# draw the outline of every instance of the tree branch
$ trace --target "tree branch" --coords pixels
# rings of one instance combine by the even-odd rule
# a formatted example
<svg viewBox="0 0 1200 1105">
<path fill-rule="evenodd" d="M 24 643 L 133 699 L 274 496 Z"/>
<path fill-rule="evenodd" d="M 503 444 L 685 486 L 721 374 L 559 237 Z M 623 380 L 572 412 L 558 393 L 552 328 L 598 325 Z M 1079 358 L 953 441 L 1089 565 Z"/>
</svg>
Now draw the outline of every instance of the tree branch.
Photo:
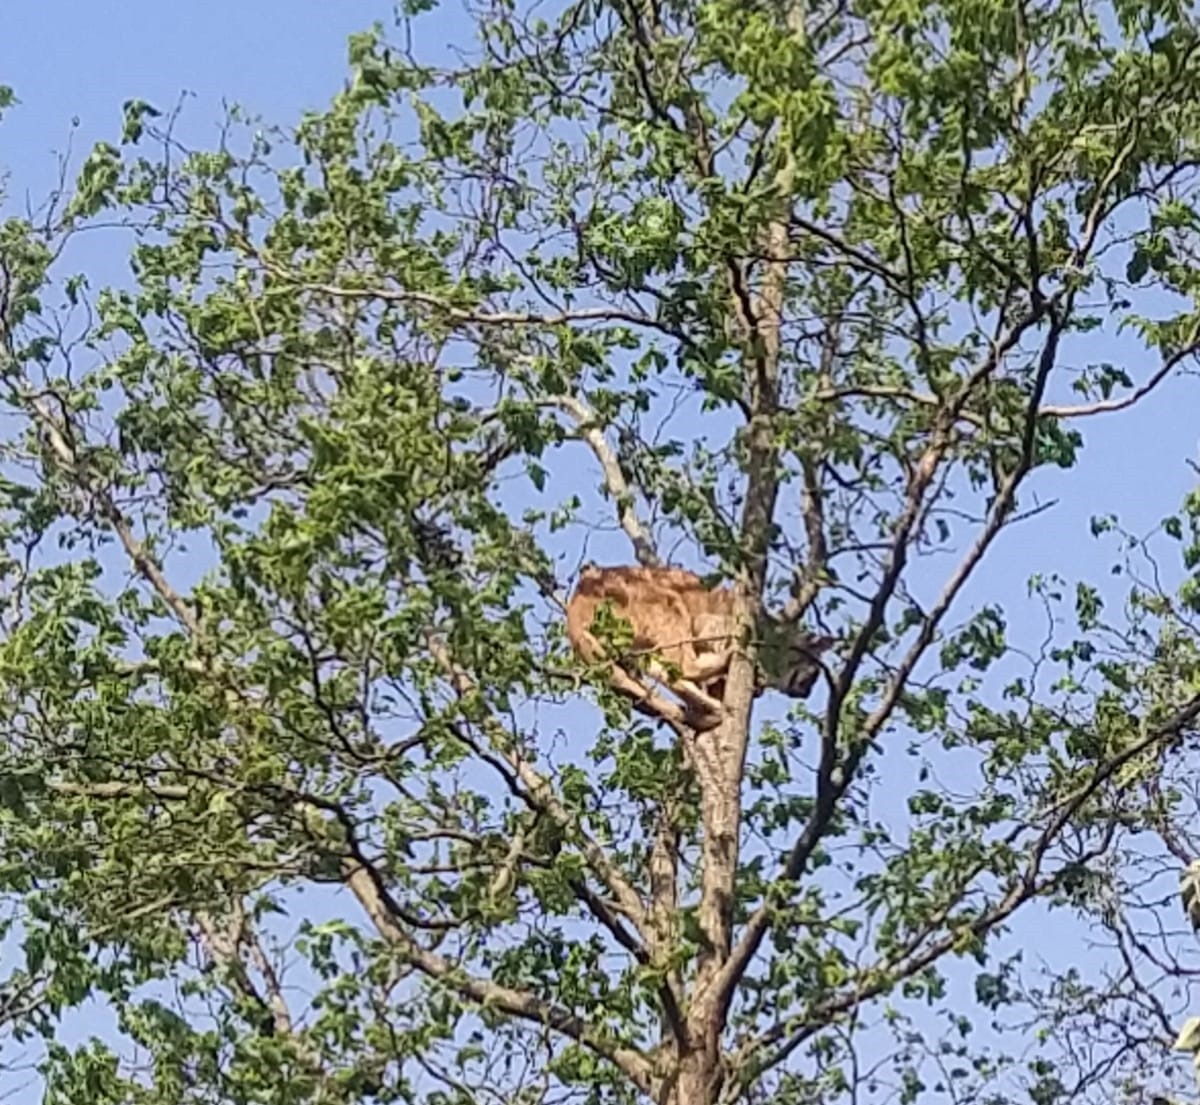
<svg viewBox="0 0 1200 1105">
<path fill-rule="evenodd" d="M 342 872 L 345 883 L 359 902 L 381 936 L 407 962 L 430 978 L 436 979 L 455 993 L 481 1006 L 496 1008 L 521 1019 L 549 1027 L 577 1041 L 612 1062 L 643 1092 L 650 1092 L 652 1065 L 640 1051 L 621 1045 L 568 1011 L 532 994 L 473 976 L 447 958 L 420 945 L 408 935 L 396 920 L 390 897 L 377 871 L 359 857 L 347 856 L 343 862 Z"/>
<path fill-rule="evenodd" d="M 1038 374 L 1028 406 L 1021 462 L 1010 475 L 991 506 L 988 521 L 922 621 L 916 638 L 890 679 L 879 704 L 864 723 L 854 746 L 842 755 L 838 739 L 840 728 L 840 699 L 848 690 L 854 655 L 861 657 L 882 620 L 883 610 L 905 562 L 909 535 L 946 443 L 935 435 L 914 472 L 884 582 L 872 603 L 871 614 L 855 642 L 855 652 L 843 670 L 827 711 L 812 814 L 796 841 L 779 877 L 790 883 L 798 879 L 829 824 L 839 800 L 853 781 L 858 765 L 895 706 L 915 666 L 932 641 L 938 625 L 1009 516 L 1020 483 L 1032 465 L 1038 407 L 1056 357 L 1064 321 L 1057 315 L 1040 357 Z M 772 912 L 766 900 L 751 914 L 740 941 L 712 985 L 723 1002 L 727 1002 L 772 924 Z"/>
<path fill-rule="evenodd" d="M 624 915 L 635 925 L 642 937 L 646 939 L 646 916 L 642 900 L 630 883 L 612 863 L 603 849 L 588 835 L 557 798 L 549 784 L 516 749 L 510 736 L 492 721 L 491 743 L 496 755 L 503 761 L 508 779 L 521 785 L 515 791 L 527 804 L 547 816 L 578 843 L 591 868 L 615 899 Z M 476 688 L 473 679 L 449 654 L 440 642 L 430 641 L 430 648 L 435 658 L 460 695 L 467 695 Z"/>
<path fill-rule="evenodd" d="M 262 1011 L 267 1035 L 292 1039 L 298 1046 L 297 1051 L 314 1071 L 320 1070 L 314 1053 L 294 1038 L 292 1019 L 273 968 L 266 959 L 256 938 L 247 929 L 247 921 L 242 903 L 235 899 L 232 903 L 232 912 L 224 928 L 206 911 L 198 911 L 195 916 L 206 947 L 215 963 L 223 968 L 226 978 L 253 1004 Z M 258 967 L 265 967 L 264 982 L 267 992 L 264 998 L 249 975 L 242 957 L 242 947 L 257 948 Z"/>
<path fill-rule="evenodd" d="M 330 284 L 305 282 L 276 267 L 267 266 L 273 274 L 306 290 L 342 299 L 371 299 L 391 303 L 415 303 L 435 309 L 438 315 L 460 323 L 487 326 L 526 326 L 546 328 L 581 322 L 622 322 L 654 330 L 684 341 L 686 337 L 667 324 L 644 313 L 610 306 L 572 309 L 546 313 L 531 311 L 492 311 L 457 306 L 449 299 L 435 294 L 408 289 L 398 289 L 373 286 L 354 288 Z"/>
<path fill-rule="evenodd" d="M 1149 395 L 1161 384 L 1182 361 L 1200 351 L 1200 316 L 1194 323 L 1185 347 L 1169 356 L 1151 378 L 1128 395 L 1120 398 L 1112 398 L 1087 404 L 1069 405 L 1046 405 L 1040 408 L 1039 415 L 1063 419 L 1078 418 L 1119 411 L 1132 407 Z"/>
<path fill-rule="evenodd" d="M 198 615 L 169 582 L 158 563 L 135 536 L 131 525 L 108 490 L 99 484 L 79 461 L 77 450 L 66 436 L 66 425 L 49 408 L 44 398 L 27 394 L 26 399 L 59 465 L 80 489 L 94 498 L 112 527 L 138 573 L 147 581 L 178 620 L 194 637 L 199 638 L 201 628 Z"/>
<path fill-rule="evenodd" d="M 582 438 L 591 448 L 601 466 L 606 491 L 616 504 L 619 522 L 632 543 L 637 561 L 645 567 L 659 566 L 661 562 L 655 550 L 653 542 L 643 527 L 636 513 L 633 493 L 620 466 L 618 458 L 601 430 L 594 413 L 582 400 L 571 396 L 557 396 L 546 401 L 568 413 L 577 424 Z"/>
<path fill-rule="evenodd" d="M 1196 696 L 1175 711 L 1166 721 L 1096 768 L 1092 775 L 1067 797 L 1046 811 L 1051 818 L 1030 847 L 1024 873 L 999 902 L 970 923 L 971 934 L 981 936 L 1009 917 L 1020 904 L 1053 888 L 1062 873 L 1058 872 L 1044 879 L 1037 878 L 1050 846 L 1084 804 L 1127 763 L 1159 743 L 1178 739 L 1200 719 L 1200 696 Z M 871 984 L 858 987 L 821 1004 L 799 1023 L 780 1024 L 757 1038 L 740 1051 L 737 1060 L 739 1068 L 747 1062 L 754 1051 L 775 1042 L 790 1032 L 795 1033 L 775 1054 L 753 1067 L 756 1075 L 779 1063 L 817 1029 L 890 988 L 898 981 L 919 972 L 952 950 L 961 934 L 956 929 L 918 953 L 911 943 L 898 957 L 863 972 L 875 977 Z M 939 913 L 943 920 L 948 909 Z"/>
</svg>

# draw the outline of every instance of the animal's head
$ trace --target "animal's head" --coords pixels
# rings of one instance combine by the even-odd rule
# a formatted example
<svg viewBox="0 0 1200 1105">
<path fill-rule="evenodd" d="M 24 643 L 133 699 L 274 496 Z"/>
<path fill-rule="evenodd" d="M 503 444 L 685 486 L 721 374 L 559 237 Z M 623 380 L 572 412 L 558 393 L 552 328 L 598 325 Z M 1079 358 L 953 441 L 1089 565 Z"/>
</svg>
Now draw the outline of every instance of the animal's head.
<svg viewBox="0 0 1200 1105">
<path fill-rule="evenodd" d="M 826 635 L 814 635 L 798 624 L 786 624 L 773 621 L 764 626 L 759 660 L 767 685 L 789 697 L 805 699 L 811 692 L 820 673 L 820 655 L 836 643 L 836 638 Z"/>
</svg>

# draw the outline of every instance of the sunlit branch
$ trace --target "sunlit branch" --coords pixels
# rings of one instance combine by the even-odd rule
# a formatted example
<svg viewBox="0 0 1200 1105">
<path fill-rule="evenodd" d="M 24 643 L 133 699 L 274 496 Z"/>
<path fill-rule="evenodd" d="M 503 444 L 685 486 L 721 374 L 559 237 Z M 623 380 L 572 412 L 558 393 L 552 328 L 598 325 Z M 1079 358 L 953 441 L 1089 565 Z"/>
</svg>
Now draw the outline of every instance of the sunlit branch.
<svg viewBox="0 0 1200 1105">
<path fill-rule="evenodd" d="M 581 399 L 571 396 L 557 396 L 548 401 L 568 413 L 577 425 L 581 438 L 589 445 L 601 467 L 607 493 L 616 505 L 620 524 L 632 543 L 637 561 L 644 566 L 656 566 L 661 563 L 652 541 L 637 515 L 634 494 L 625 477 L 616 454 L 605 437 L 592 411 Z"/>
</svg>

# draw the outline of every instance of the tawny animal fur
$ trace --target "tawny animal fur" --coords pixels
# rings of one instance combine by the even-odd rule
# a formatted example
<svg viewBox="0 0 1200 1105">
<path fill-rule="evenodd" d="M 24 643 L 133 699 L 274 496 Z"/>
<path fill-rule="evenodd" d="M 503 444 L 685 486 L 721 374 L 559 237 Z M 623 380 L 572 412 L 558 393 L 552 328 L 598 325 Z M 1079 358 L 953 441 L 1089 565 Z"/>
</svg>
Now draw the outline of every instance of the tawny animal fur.
<svg viewBox="0 0 1200 1105">
<path fill-rule="evenodd" d="M 698 575 L 679 568 L 605 567 L 585 565 L 567 609 L 567 635 L 578 655 L 590 662 L 614 661 L 609 680 L 615 688 L 640 703 L 653 699 L 653 692 L 621 665 L 630 661 L 667 687 L 685 703 L 684 721 L 696 728 L 708 728 L 720 722 L 725 679 L 734 647 L 734 594 L 729 587 L 706 588 Z M 803 699 L 810 692 L 818 672 L 814 656 L 830 644 L 831 638 L 815 638 L 797 627 L 781 627 L 769 622 L 771 641 L 761 658 L 768 661 L 759 683 Z M 606 602 L 614 615 L 630 624 L 633 639 L 625 656 L 614 657 L 592 631 L 596 614 Z"/>
</svg>

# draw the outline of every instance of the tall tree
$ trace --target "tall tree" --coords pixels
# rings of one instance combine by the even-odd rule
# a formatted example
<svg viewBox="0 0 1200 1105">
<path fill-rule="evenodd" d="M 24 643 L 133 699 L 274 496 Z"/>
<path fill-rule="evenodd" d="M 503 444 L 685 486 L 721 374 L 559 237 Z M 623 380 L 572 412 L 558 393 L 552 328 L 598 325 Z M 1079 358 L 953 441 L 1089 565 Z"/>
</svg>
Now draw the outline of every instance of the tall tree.
<svg viewBox="0 0 1200 1105">
<path fill-rule="evenodd" d="M 478 50 L 451 69 L 433 66 L 376 30 L 351 42 L 352 79 L 330 108 L 284 133 L 234 113 L 216 151 L 182 149 L 169 117 L 130 101 L 121 146 L 97 146 L 59 204 L 0 233 L 3 441 L 0 874 L 18 958 L 0 1007 L 13 1030 L 47 1037 L 48 1102 L 808 1103 L 861 1095 L 999 1097 L 1135 1099 L 1186 1077 L 1163 1061 L 1189 999 L 1182 915 L 1158 910 L 1191 846 L 1197 798 L 1186 754 L 1200 714 L 1200 495 L 1147 541 L 1098 516 L 1096 533 L 1117 535 L 1123 593 L 1051 563 L 1030 583 L 1050 626 L 1038 652 L 1011 642 L 995 551 L 1050 523 L 1039 492 L 1049 471 L 1075 467 L 1088 418 L 1132 409 L 1189 367 L 1200 344 L 1200 224 L 1193 205 L 1200 154 L 1200 26 L 1186 4 L 864 0 L 573 0 L 548 13 L 493 0 L 477 9 Z M 835 636 L 808 705 L 761 694 L 756 634 L 744 633 L 729 665 L 718 727 L 697 732 L 663 701 L 638 711 L 563 647 L 562 606 L 576 567 L 590 554 L 611 562 L 682 564 L 729 582 L 743 630 L 771 616 Z M 97 292 L 67 269 L 72 236 L 115 226 L 131 246 L 131 284 Z M 1046 982 L 1020 956 L 1029 933 L 1106 940 Z M 75 1046 L 57 1036 L 69 1011 L 87 1000 L 113 1014 L 106 1037 Z M 1137 351 L 1129 362 L 1078 363 L 1098 346 Z"/>
</svg>

